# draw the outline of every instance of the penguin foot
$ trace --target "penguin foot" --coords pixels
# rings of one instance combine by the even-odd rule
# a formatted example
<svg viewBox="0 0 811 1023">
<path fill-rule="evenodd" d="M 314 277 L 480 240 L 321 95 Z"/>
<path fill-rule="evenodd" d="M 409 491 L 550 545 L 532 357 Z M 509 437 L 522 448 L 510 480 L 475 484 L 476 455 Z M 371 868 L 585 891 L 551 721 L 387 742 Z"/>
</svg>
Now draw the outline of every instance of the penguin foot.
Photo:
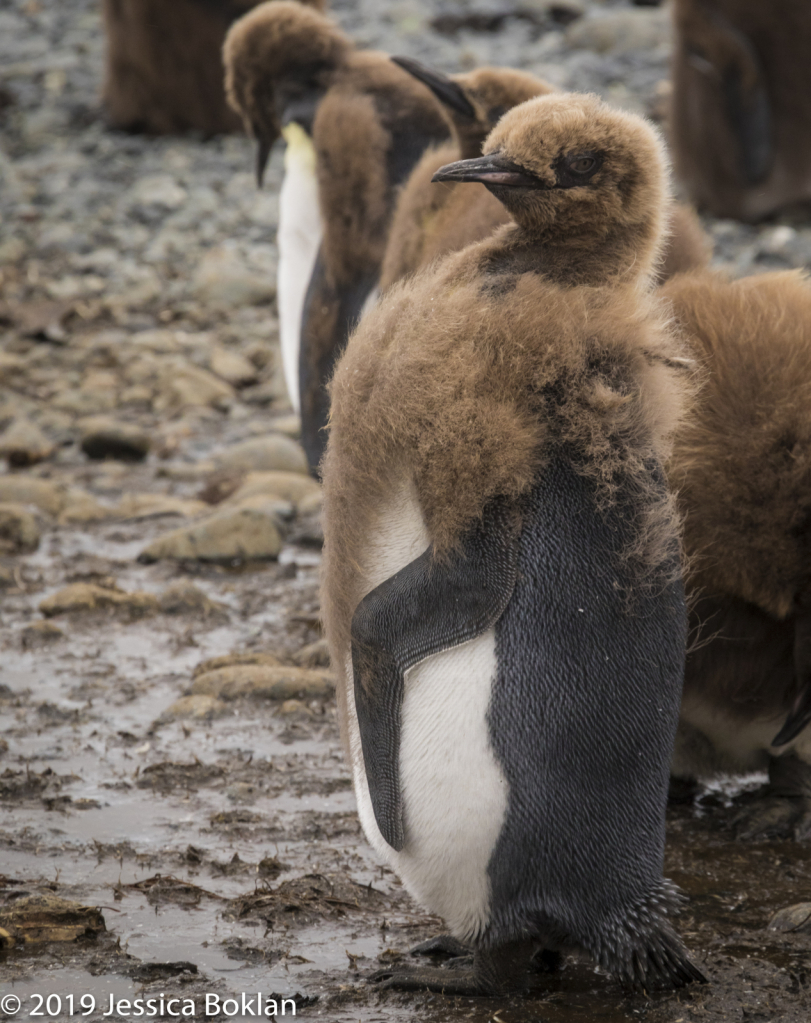
<svg viewBox="0 0 811 1023">
<path fill-rule="evenodd" d="M 409 955 L 414 956 L 447 957 L 453 958 L 471 955 L 471 949 L 449 934 L 439 934 L 418 944 L 409 950 Z"/>
<path fill-rule="evenodd" d="M 378 971 L 369 978 L 369 982 L 377 984 L 379 990 L 430 991 L 449 995 L 472 996 L 479 996 L 493 993 L 484 989 L 476 976 L 475 969 L 471 965 L 461 969 L 449 966 L 447 968 L 437 967 L 429 967 Z"/>
</svg>

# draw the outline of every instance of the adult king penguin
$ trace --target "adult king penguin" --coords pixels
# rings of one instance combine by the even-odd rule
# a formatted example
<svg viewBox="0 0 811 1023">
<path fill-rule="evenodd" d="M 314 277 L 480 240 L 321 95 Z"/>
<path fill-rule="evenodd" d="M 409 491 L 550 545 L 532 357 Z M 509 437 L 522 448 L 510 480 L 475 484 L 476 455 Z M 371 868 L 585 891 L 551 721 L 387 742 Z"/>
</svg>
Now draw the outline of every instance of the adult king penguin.
<svg viewBox="0 0 811 1023">
<path fill-rule="evenodd" d="M 635 985 L 680 985 L 700 977 L 667 918 L 678 897 L 662 874 L 668 771 L 681 693 L 686 627 L 676 525 L 660 466 L 683 405 L 688 362 L 650 288 L 669 202 L 664 146 L 643 119 L 611 109 L 594 96 L 552 94 L 528 101 L 503 116 L 479 158 L 451 163 L 436 174 L 437 181 L 481 181 L 514 218 L 489 240 L 468 247 L 388 291 L 355 332 L 333 378 L 330 438 L 324 464 L 325 571 L 322 603 L 362 826 L 371 842 L 422 904 L 445 919 L 453 936 L 474 947 L 473 969 L 400 971 L 388 976 L 388 985 L 468 994 L 501 992 L 525 985 L 531 957 L 539 950 L 584 947 L 606 970 Z"/>
<path fill-rule="evenodd" d="M 707 377 L 694 410 L 679 429 L 668 471 L 684 520 L 688 588 L 696 595 L 691 604 L 691 627 L 695 637 L 687 662 L 682 710 L 673 767 L 675 776 L 690 779 L 757 770 L 769 772 L 769 787 L 735 822 L 741 838 L 809 838 L 811 829 L 811 499 L 811 283 L 798 271 L 782 271 L 731 281 L 723 273 L 694 273 L 675 277 L 663 287 Z"/>
<path fill-rule="evenodd" d="M 280 194 L 278 295 L 283 366 L 291 402 L 302 417 L 302 442 L 314 474 L 322 457 L 329 403 L 326 388 L 337 358 L 377 282 L 397 191 L 428 145 L 447 138 L 447 125 L 432 92 L 380 53 L 356 50 L 349 38 L 324 16 L 291 0 L 272 0 L 256 8 L 233 26 L 225 41 L 226 89 L 229 100 L 259 143 L 257 171 L 260 184 L 271 146 L 281 131 L 287 142 L 284 183 Z"/>
</svg>

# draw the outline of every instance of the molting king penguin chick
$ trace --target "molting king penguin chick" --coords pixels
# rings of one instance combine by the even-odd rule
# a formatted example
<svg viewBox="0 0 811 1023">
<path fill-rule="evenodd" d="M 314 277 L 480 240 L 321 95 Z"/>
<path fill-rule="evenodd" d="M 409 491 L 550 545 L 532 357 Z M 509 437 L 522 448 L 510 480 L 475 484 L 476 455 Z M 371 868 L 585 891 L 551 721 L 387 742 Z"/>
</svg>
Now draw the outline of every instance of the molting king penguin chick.
<svg viewBox="0 0 811 1023">
<path fill-rule="evenodd" d="M 362 826 L 371 842 L 421 903 L 444 918 L 455 938 L 474 946 L 473 971 L 436 969 L 396 972 L 385 983 L 461 994 L 496 993 L 524 985 L 533 953 L 577 945 L 614 974 L 641 986 L 680 985 L 699 978 L 667 917 L 678 897 L 662 875 L 668 773 L 681 693 L 686 627 L 675 518 L 660 466 L 683 406 L 688 362 L 650 286 L 668 207 L 666 160 L 660 138 L 641 118 L 611 109 L 594 96 L 552 94 L 528 101 L 504 115 L 478 158 L 451 163 L 436 174 L 437 181 L 480 181 L 504 205 L 513 219 L 494 234 L 392 287 L 362 320 L 336 370 L 324 474 L 325 559 L 322 603 Z"/>
<path fill-rule="evenodd" d="M 524 72 L 492 67 L 450 77 L 409 58 L 397 57 L 392 59 L 430 87 L 443 105 L 451 127 L 451 141 L 426 152 L 411 174 L 397 201 L 380 277 L 380 291 L 442 256 L 489 236 L 497 228 L 509 221 L 509 214 L 499 201 L 478 183 L 446 182 L 439 187 L 432 182 L 435 171 L 450 160 L 478 157 L 485 139 L 504 112 L 532 97 L 557 91 L 553 86 Z M 694 210 L 683 204 L 672 204 L 668 233 L 656 279 L 660 282 L 673 274 L 707 265 L 712 250 Z"/>
<path fill-rule="evenodd" d="M 349 38 L 325 17 L 292 1 L 276 0 L 258 7 L 231 28 L 224 47 L 227 96 L 259 143 L 258 173 L 260 180 L 271 146 L 281 131 L 286 139 L 285 176 L 280 197 L 278 294 L 283 365 L 290 399 L 302 417 L 302 440 L 312 471 L 316 471 L 323 451 L 328 410 L 327 383 L 348 336 L 378 279 L 396 193 L 427 146 L 448 137 L 447 125 L 431 92 L 381 53 L 356 50 Z"/>
<path fill-rule="evenodd" d="M 222 44 L 230 24 L 257 4 L 256 0 L 105 0 L 103 7 L 107 43 L 104 94 L 104 103 L 108 120 L 114 127 L 160 134 L 196 129 L 210 134 L 240 130 L 240 120 L 227 105 L 223 85 Z M 315 6 L 324 7 L 324 0 L 309 0 Z"/>
<path fill-rule="evenodd" d="M 674 10 L 676 35 L 672 70 L 673 88 L 670 119 L 675 168 L 698 204 L 716 215 L 754 221 L 789 204 L 811 198 L 811 62 L 807 59 L 811 40 L 811 5 L 795 0 L 676 0 Z"/>
<path fill-rule="evenodd" d="M 694 643 L 687 662 L 682 710 L 673 773 L 684 778 L 767 769 L 771 777 L 767 798 L 738 822 L 744 837 L 811 835 L 811 595 L 811 283 L 798 271 L 783 271 L 732 281 L 718 272 L 676 276 L 662 288 L 692 342 L 707 379 L 692 415 L 679 428 L 668 472 L 683 514 Z"/>
</svg>

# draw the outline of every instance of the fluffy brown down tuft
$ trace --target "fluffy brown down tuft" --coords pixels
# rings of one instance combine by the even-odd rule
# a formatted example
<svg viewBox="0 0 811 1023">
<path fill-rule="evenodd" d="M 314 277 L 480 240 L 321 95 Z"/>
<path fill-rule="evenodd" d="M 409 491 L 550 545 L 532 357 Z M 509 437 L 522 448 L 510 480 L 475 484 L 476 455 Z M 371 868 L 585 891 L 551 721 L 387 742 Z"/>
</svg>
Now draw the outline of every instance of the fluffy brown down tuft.
<svg viewBox="0 0 811 1023">
<path fill-rule="evenodd" d="M 223 45 L 226 96 L 230 105 L 241 117 L 247 131 L 270 144 L 280 135 L 277 89 L 286 78 L 302 88 L 314 86 L 324 89 L 328 86 L 330 77 L 353 49 L 352 41 L 332 22 L 311 7 L 323 8 L 324 3 L 316 2 L 308 6 L 295 0 L 270 0 L 256 7 L 232 26 Z"/>
<path fill-rule="evenodd" d="M 695 412 L 679 430 L 668 472 L 684 518 L 685 544 L 690 560 L 689 584 L 703 593 L 746 600 L 780 620 L 792 612 L 795 598 L 811 584 L 811 295 L 811 283 L 801 271 L 781 271 L 730 282 L 721 272 L 680 275 L 662 287 L 706 371 L 707 379 Z"/>
</svg>

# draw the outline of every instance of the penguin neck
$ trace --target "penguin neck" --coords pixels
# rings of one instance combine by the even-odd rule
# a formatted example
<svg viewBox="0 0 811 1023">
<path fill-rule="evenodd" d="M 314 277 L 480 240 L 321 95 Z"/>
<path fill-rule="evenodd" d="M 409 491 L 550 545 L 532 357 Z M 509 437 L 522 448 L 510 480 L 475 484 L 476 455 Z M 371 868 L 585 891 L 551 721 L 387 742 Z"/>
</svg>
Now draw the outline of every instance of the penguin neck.
<svg viewBox="0 0 811 1023">
<path fill-rule="evenodd" d="M 620 231 L 608 231 L 601 238 L 588 237 L 562 238 L 558 232 L 527 231 L 518 225 L 514 224 L 505 229 L 499 251 L 493 253 L 493 269 L 502 258 L 512 271 L 539 272 L 558 283 L 576 286 L 596 286 L 621 281 L 626 284 L 636 280 L 652 278 L 658 247 L 650 243 L 650 228 L 641 226 L 639 232 L 629 232 L 627 226 Z"/>
</svg>

